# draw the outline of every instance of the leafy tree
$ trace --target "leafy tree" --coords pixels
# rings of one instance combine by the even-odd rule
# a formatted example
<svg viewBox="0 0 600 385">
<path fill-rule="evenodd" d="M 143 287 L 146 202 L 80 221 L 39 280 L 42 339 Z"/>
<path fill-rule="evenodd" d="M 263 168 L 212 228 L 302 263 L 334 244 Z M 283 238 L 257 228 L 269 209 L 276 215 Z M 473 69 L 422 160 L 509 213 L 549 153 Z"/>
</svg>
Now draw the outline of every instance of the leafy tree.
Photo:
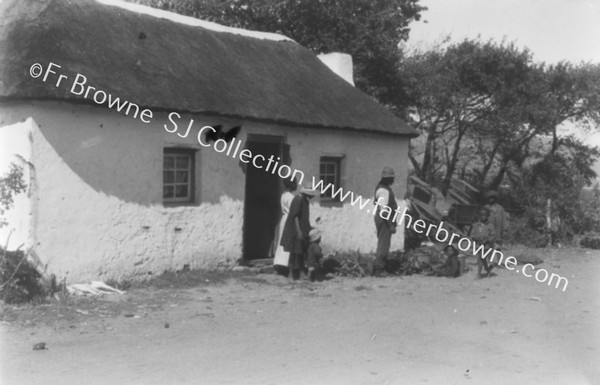
<svg viewBox="0 0 600 385">
<path fill-rule="evenodd" d="M 569 137 L 560 137 L 558 131 L 562 124 L 569 122 L 573 125 L 590 130 L 600 126 L 600 66 L 585 64 L 577 66 L 567 63 L 560 63 L 552 66 L 538 65 L 534 66 L 526 85 L 526 91 L 511 110 L 513 123 L 504 131 L 501 126 L 489 135 L 492 142 L 499 150 L 496 159 L 491 159 L 498 162 L 497 171 L 489 183 L 490 188 L 498 188 L 510 166 L 520 168 L 526 160 L 532 156 L 530 142 L 541 134 L 551 136 L 551 144 L 544 150 L 534 156 L 552 158 L 561 147 L 568 149 L 572 147 L 574 142 Z M 483 173 L 479 181 L 483 183 L 487 175 Z M 592 156 L 592 149 L 588 148 L 587 153 Z"/>
<path fill-rule="evenodd" d="M 513 188 L 510 193 L 513 204 L 513 209 L 521 212 L 523 217 L 527 218 L 530 226 L 540 231 L 546 231 L 547 202 L 551 201 L 551 214 L 554 221 L 555 230 L 561 238 L 569 237 L 573 235 L 595 230 L 600 230 L 600 224 L 598 212 L 590 211 L 590 206 L 598 205 L 600 200 L 595 201 L 582 197 L 582 189 L 590 184 L 597 175 L 592 169 L 593 162 L 600 156 L 600 152 L 597 148 L 593 148 L 572 137 L 561 138 L 561 148 L 551 154 L 547 154 L 540 160 L 523 166 L 518 175 L 508 174 Z M 550 143 L 546 148 L 551 147 Z"/>
<path fill-rule="evenodd" d="M 25 191 L 26 187 L 23 178 L 23 173 L 22 168 L 17 165 L 12 163 L 8 172 L 2 177 L 0 177 L 0 227 L 1 227 L 7 224 L 3 217 L 4 213 L 12 207 L 14 203 L 14 196 Z"/>
<path fill-rule="evenodd" d="M 406 83 L 409 103 L 410 119 L 416 129 L 422 132 L 423 147 L 422 153 L 411 153 L 410 158 L 418 176 L 428 182 L 440 181 L 444 192 L 448 188 L 454 175 L 460 167 L 464 173 L 473 157 L 473 152 L 469 149 L 477 138 L 487 138 L 489 132 L 497 132 L 499 126 L 510 127 L 515 123 L 512 111 L 522 97 L 524 83 L 530 75 L 530 54 L 526 51 L 520 51 L 511 45 L 499 45 L 492 42 L 483 43 L 467 39 L 460 43 L 451 45 L 445 48 L 416 54 L 404 59 L 401 66 L 401 71 Z"/>
<path fill-rule="evenodd" d="M 553 66 L 532 63 L 529 51 L 516 49 L 512 44 L 501 44 L 468 40 L 424 53 L 419 52 L 404 59 L 401 68 L 408 90 L 410 110 L 409 118 L 422 135 L 413 148 L 410 158 L 417 176 L 429 182 L 439 183 L 445 192 L 452 178 L 457 176 L 465 178 L 480 188 L 497 188 L 511 169 L 519 169 L 532 157 L 531 144 L 533 139 L 548 134 L 553 139 L 545 154 L 539 156 L 552 156 L 567 140 L 559 138 L 558 129 L 563 122 L 570 121 L 589 127 L 599 124 L 600 70 L 599 66 L 585 65 L 575 66 L 563 63 Z"/>
<path fill-rule="evenodd" d="M 216 0 L 128 0 L 233 27 L 284 34 L 317 53 L 342 52 L 352 54 L 354 65 L 356 86 L 380 101 L 397 107 L 403 104 L 403 92 L 404 88 L 398 75 L 398 63 L 402 55 L 398 44 L 408 39 L 409 25 L 412 21 L 420 19 L 420 13 L 427 8 L 418 5 L 418 0 Z"/>
</svg>

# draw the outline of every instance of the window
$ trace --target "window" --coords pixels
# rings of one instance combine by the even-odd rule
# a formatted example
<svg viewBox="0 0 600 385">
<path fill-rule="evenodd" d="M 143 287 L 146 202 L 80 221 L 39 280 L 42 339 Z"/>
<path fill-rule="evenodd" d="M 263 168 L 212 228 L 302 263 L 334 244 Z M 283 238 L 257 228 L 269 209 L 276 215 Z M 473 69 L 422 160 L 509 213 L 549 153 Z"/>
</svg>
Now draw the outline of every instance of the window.
<svg viewBox="0 0 600 385">
<path fill-rule="evenodd" d="M 194 201 L 194 171 L 195 155 L 193 150 L 179 149 L 164 149 L 163 172 L 163 202 L 168 203 L 189 203 Z"/>
<path fill-rule="evenodd" d="M 320 178 L 323 182 L 324 187 L 332 183 L 333 188 L 329 188 L 324 194 L 321 194 L 321 202 L 340 202 L 340 194 L 333 198 L 332 197 L 332 192 L 341 188 L 341 157 L 335 157 L 329 156 L 320 158 Z"/>
</svg>

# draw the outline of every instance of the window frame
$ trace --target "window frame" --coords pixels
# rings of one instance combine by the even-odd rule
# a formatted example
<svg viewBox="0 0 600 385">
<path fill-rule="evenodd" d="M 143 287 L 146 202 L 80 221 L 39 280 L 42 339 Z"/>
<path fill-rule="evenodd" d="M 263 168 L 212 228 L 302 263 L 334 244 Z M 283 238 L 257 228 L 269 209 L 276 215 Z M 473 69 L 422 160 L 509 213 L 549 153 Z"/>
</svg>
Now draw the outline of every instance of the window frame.
<svg viewBox="0 0 600 385">
<path fill-rule="evenodd" d="M 324 183 L 323 187 L 326 187 L 329 183 L 333 183 L 334 187 L 337 189 L 342 188 L 342 163 L 344 156 L 322 155 L 319 160 L 319 177 Z M 323 178 L 324 174 L 321 172 L 321 168 L 324 163 L 331 164 L 335 164 L 335 171 L 333 175 L 334 182 L 330 182 Z M 328 206 L 342 206 L 343 203 L 340 199 L 340 195 L 334 198 L 330 197 L 320 194 L 320 200 L 321 204 Z M 325 173 L 326 177 L 331 174 Z M 327 192 L 331 194 L 331 189 Z"/>
<path fill-rule="evenodd" d="M 162 191 L 163 189 L 162 200 L 163 204 L 170 206 L 191 204 L 195 203 L 195 174 L 196 150 L 192 149 L 184 148 L 164 147 L 163 151 L 162 176 Z M 188 168 L 185 169 L 188 173 L 188 177 L 186 183 L 188 186 L 188 194 L 184 197 L 175 197 L 175 196 L 166 198 L 164 190 L 166 185 L 173 185 L 175 189 L 178 184 L 176 181 L 176 171 L 183 171 L 184 169 L 178 170 L 176 160 L 175 161 L 175 168 L 171 169 L 174 173 L 173 178 L 174 176 L 173 182 L 166 183 L 165 180 L 165 168 L 166 156 L 176 156 L 186 156 L 188 160 Z"/>
</svg>

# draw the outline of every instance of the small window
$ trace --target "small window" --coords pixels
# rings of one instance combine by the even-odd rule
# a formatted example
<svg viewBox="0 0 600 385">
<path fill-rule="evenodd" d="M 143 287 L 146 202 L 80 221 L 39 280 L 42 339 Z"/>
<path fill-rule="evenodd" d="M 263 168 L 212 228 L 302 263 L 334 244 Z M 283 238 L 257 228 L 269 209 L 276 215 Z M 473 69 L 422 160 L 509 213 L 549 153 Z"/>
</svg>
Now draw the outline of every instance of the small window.
<svg viewBox="0 0 600 385">
<path fill-rule="evenodd" d="M 336 191 L 343 186 L 341 186 L 341 157 L 320 157 L 320 178 L 323 182 L 323 186 L 325 187 L 330 184 L 334 187 L 329 189 L 323 194 L 321 194 L 321 202 L 340 202 L 340 193 L 334 198 L 332 198 L 332 190 Z"/>
<path fill-rule="evenodd" d="M 163 202 L 168 203 L 190 203 L 194 201 L 194 171 L 195 155 L 193 150 L 177 149 L 164 149 L 163 174 Z"/>
</svg>

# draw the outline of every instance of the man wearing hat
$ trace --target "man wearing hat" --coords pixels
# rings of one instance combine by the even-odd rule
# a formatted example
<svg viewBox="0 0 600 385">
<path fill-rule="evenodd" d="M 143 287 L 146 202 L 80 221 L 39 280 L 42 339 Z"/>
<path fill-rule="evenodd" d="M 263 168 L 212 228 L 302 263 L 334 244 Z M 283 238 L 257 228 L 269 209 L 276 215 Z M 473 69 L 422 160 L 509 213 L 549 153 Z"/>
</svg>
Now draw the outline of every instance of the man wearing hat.
<svg viewBox="0 0 600 385">
<path fill-rule="evenodd" d="M 381 178 L 375 189 L 375 197 L 376 207 L 374 217 L 378 241 L 377 243 L 376 256 L 372 274 L 376 276 L 384 274 L 388 255 L 391 243 L 391 237 L 396 231 L 396 223 L 391 219 L 389 214 L 387 219 L 382 218 L 381 212 L 382 210 L 394 212 L 397 210 L 397 203 L 393 192 L 391 186 L 394 182 L 395 178 L 395 174 L 393 169 L 389 167 L 384 167 L 382 171 Z"/>
<path fill-rule="evenodd" d="M 290 253 L 289 267 L 292 275 L 292 279 L 296 280 L 300 278 L 300 274 L 304 267 L 304 261 L 309 243 L 309 233 L 311 229 L 310 220 L 310 201 L 318 192 L 307 185 L 301 189 L 299 194 L 294 197 L 291 203 L 288 215 L 281 238 L 280 243 L 284 250 Z"/>
<path fill-rule="evenodd" d="M 498 193 L 493 190 L 486 192 L 485 196 L 487 200 L 487 204 L 485 206 L 489 211 L 489 222 L 494 226 L 495 230 L 495 240 L 496 248 L 502 247 L 502 240 L 507 236 L 508 230 L 508 216 L 507 214 L 501 205 L 497 203 Z"/>
</svg>

